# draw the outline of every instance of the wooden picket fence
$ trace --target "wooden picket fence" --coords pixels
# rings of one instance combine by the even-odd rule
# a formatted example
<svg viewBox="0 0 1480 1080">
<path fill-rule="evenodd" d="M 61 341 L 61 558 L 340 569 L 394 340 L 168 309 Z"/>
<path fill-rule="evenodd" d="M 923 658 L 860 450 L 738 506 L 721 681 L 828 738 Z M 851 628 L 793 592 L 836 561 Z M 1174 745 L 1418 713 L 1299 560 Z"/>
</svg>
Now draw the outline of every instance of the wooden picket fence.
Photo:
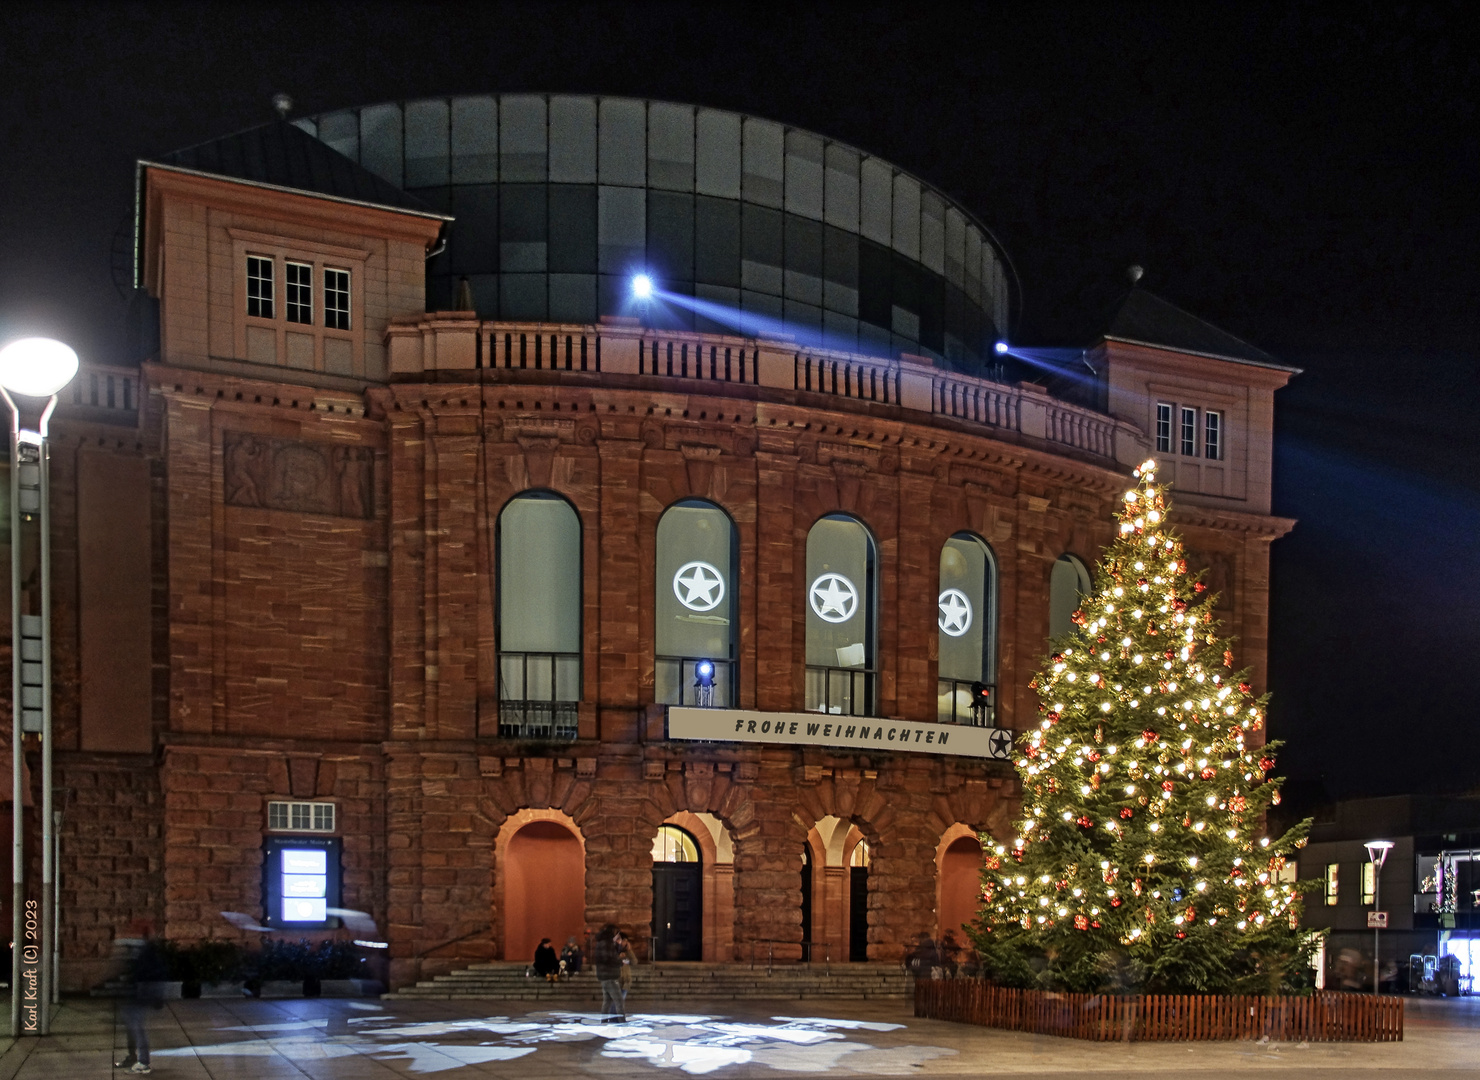
<svg viewBox="0 0 1480 1080">
<path fill-rule="evenodd" d="M 974 979 L 917 980 L 914 1015 L 1010 1030 L 1098 1041 L 1178 1041 L 1257 1040 L 1267 1036 L 1271 1041 L 1368 1042 L 1402 1041 L 1404 1021 L 1403 997 L 1320 992 L 1310 996 L 1174 995 L 1116 995 L 1050 992 L 1009 988 Z"/>
</svg>

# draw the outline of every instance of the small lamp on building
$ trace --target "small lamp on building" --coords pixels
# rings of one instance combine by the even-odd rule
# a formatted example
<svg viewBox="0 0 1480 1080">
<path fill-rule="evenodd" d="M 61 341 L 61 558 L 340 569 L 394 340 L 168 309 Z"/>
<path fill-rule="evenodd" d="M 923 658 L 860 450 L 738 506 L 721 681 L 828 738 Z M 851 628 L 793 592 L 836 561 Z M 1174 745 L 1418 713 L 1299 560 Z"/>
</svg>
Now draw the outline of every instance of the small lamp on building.
<svg viewBox="0 0 1480 1080">
<path fill-rule="evenodd" d="M 13 703 L 12 792 L 13 820 L 12 853 L 13 876 L 12 907 L 11 1034 L 48 1034 L 56 973 L 54 954 L 56 908 L 52 892 L 55 871 L 51 708 L 49 467 L 46 441 L 49 422 L 61 391 L 79 370 L 77 354 L 63 343 L 46 338 L 26 338 L 0 348 L 0 393 L 11 414 L 10 493 Z M 23 785 L 24 736 L 40 735 L 42 755 L 42 887 L 39 901 L 28 911 L 25 884 Z M 39 545 L 35 590 L 22 592 L 23 540 L 20 523 L 36 521 Z M 21 408 L 12 395 L 44 400 L 34 430 L 24 427 Z M 37 1007 L 22 1020 L 23 990 L 34 990 Z M 33 973 L 22 986 L 23 969 Z"/>
<path fill-rule="evenodd" d="M 698 661 L 695 665 L 695 687 L 697 691 L 697 703 L 699 707 L 711 707 L 714 683 L 715 669 L 714 663 L 706 658 Z"/>
<path fill-rule="evenodd" d="M 1388 853 L 1394 846 L 1393 842 L 1386 840 L 1374 840 L 1364 843 L 1373 869 L 1373 917 L 1371 921 L 1374 931 L 1374 994 L 1380 993 L 1380 970 L 1378 952 L 1382 919 L 1380 900 L 1380 874 Z"/>
</svg>

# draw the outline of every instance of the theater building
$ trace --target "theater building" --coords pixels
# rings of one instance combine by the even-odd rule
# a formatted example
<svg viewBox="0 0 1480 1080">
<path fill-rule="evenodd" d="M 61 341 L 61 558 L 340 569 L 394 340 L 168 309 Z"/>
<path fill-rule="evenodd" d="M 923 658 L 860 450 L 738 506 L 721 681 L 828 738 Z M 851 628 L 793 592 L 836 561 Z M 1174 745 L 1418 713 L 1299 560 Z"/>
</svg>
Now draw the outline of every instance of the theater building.
<svg viewBox="0 0 1480 1080">
<path fill-rule="evenodd" d="M 503 95 L 396 103 L 271 124 L 139 163 L 137 242 L 141 327 L 156 334 L 136 367 L 85 366 L 53 423 L 53 571 L 64 988 L 98 980 L 114 936 L 141 914 L 179 941 L 234 934 L 222 910 L 295 934 L 333 928 L 328 907 L 369 911 L 387 942 L 395 984 L 491 959 L 528 960 L 534 945 L 618 922 L 657 960 L 733 961 L 769 947 L 777 957 L 896 962 L 918 935 L 956 930 L 973 912 L 981 831 L 1006 836 L 1017 799 L 1009 740 L 1037 716 L 1029 682 L 1051 633 L 1066 628 L 1132 466 L 1154 454 L 1176 485 L 1176 520 L 1210 577 L 1245 660 L 1264 673 L 1269 545 L 1292 524 L 1269 515 L 1273 397 L 1293 369 L 1139 289 L 1074 363 L 1050 371 L 995 352 L 1018 302 L 1005 254 L 972 213 L 896 166 L 820 135 L 714 109 L 627 99 Z M 653 296 L 633 296 L 635 275 L 649 275 Z"/>
</svg>

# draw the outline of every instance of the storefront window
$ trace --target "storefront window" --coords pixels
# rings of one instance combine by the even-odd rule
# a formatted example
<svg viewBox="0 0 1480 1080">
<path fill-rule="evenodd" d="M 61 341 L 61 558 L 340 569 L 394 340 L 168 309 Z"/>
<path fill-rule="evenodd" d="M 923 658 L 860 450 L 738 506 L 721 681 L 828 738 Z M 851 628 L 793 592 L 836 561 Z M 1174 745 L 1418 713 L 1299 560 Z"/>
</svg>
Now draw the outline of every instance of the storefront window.
<svg viewBox="0 0 1480 1080">
<path fill-rule="evenodd" d="M 855 518 L 841 514 L 824 517 L 813 526 L 807 541 L 807 591 L 804 598 L 806 625 L 806 663 L 805 708 L 809 711 L 846 715 L 871 715 L 875 709 L 876 651 L 877 562 L 874 543 L 867 529 Z"/>
<path fill-rule="evenodd" d="M 581 524 L 573 508 L 564 499 L 547 492 L 527 492 L 511 500 L 500 514 L 498 528 L 499 582 L 500 734 L 505 737 L 544 738 L 575 738 L 577 705 L 581 695 Z"/>
<path fill-rule="evenodd" d="M 981 539 L 969 533 L 958 533 L 947 541 L 941 550 L 937 606 L 938 648 L 938 720 L 947 723 L 991 724 L 995 678 L 996 580 L 995 563 L 989 548 Z"/>
<path fill-rule="evenodd" d="M 735 703 L 735 637 L 734 628 L 736 565 L 738 546 L 734 524 L 724 511 L 710 502 L 686 499 L 670 507 L 659 521 L 656 540 L 655 611 L 655 698 L 659 703 L 728 708 Z"/>
</svg>

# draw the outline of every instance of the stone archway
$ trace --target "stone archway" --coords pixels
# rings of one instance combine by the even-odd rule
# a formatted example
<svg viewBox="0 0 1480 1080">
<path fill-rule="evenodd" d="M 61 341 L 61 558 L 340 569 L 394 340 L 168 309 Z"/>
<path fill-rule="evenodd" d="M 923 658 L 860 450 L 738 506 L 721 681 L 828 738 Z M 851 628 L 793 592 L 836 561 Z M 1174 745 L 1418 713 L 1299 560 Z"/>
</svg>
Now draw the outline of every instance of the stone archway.
<svg viewBox="0 0 1480 1080">
<path fill-rule="evenodd" d="M 499 831 L 495 846 L 497 857 L 496 895 L 502 923 L 500 953 L 505 960 L 529 962 L 541 937 L 549 937 L 558 951 L 571 936 L 584 946 L 586 927 L 585 879 L 585 839 L 576 823 L 562 811 L 522 809 L 509 816 Z"/>
<path fill-rule="evenodd" d="M 703 911 L 702 960 L 706 962 L 728 962 L 734 959 L 734 853 L 733 838 L 725 824 L 712 814 L 684 810 L 670 815 L 662 824 L 679 826 L 695 838 L 700 850 L 702 869 L 702 907 Z"/>
<path fill-rule="evenodd" d="M 936 849 L 936 920 L 935 937 L 941 941 L 949 931 L 959 945 L 969 944 L 961 925 L 975 920 L 980 901 L 982 858 L 982 850 L 976 830 L 962 823 L 955 823 L 945 831 Z"/>
</svg>

